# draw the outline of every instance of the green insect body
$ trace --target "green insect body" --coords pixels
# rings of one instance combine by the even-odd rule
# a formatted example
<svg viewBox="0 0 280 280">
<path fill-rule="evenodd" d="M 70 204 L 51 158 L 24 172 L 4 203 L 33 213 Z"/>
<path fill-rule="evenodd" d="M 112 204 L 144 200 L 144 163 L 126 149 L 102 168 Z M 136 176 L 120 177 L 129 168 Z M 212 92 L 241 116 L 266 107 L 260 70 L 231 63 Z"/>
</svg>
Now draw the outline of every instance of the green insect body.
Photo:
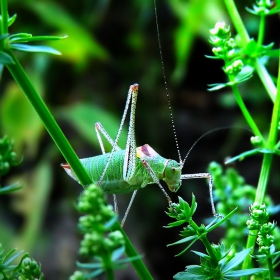
<svg viewBox="0 0 280 280">
<path fill-rule="evenodd" d="M 182 174 L 182 170 L 186 158 L 182 160 L 179 152 L 179 163 L 174 160 L 167 159 L 162 157 L 147 144 L 136 148 L 135 131 L 135 118 L 136 104 L 138 93 L 138 84 L 134 84 L 130 86 L 126 103 L 123 115 L 117 135 L 114 141 L 99 122 L 95 124 L 95 128 L 99 143 L 102 151 L 102 155 L 81 159 L 81 163 L 85 168 L 94 183 L 100 186 L 103 191 L 114 195 L 114 207 L 117 212 L 116 194 L 133 192 L 132 197 L 123 219 L 122 224 L 123 226 L 138 189 L 143 188 L 149 184 L 157 184 L 166 197 L 169 204 L 173 207 L 171 199 L 162 186 L 160 180 L 165 181 L 170 191 L 175 192 L 180 188 L 183 179 L 209 178 L 209 187 L 210 197 L 213 215 L 216 215 L 212 193 L 212 176 L 208 173 Z M 125 151 L 116 145 L 117 144 L 130 104 L 131 109 L 128 134 Z M 103 142 L 101 138 L 101 133 L 112 146 L 112 151 L 106 154 Z M 72 178 L 78 181 L 70 166 L 66 163 L 61 165 Z"/>
<path fill-rule="evenodd" d="M 165 159 L 153 150 L 150 146 L 147 144 L 137 148 L 137 156 L 135 169 L 133 178 L 129 180 L 124 180 L 123 168 L 125 159 L 126 150 L 118 150 L 113 152 L 112 156 L 108 153 L 98 156 L 80 159 L 82 164 L 87 171 L 94 184 L 97 183 L 102 175 L 110 156 L 111 156 L 110 162 L 102 180 L 99 186 L 105 192 L 111 194 L 119 194 L 132 192 L 141 188 L 144 188 L 146 185 L 156 183 L 142 161 L 144 159 L 149 165 L 154 172 L 158 180 L 164 180 L 167 184 L 170 190 L 174 192 L 177 191 L 181 184 L 180 175 L 181 177 L 181 171 L 180 166 L 176 161 Z M 77 180 L 76 176 L 73 173 L 69 166 L 63 165 L 66 172 L 73 178 Z"/>
</svg>

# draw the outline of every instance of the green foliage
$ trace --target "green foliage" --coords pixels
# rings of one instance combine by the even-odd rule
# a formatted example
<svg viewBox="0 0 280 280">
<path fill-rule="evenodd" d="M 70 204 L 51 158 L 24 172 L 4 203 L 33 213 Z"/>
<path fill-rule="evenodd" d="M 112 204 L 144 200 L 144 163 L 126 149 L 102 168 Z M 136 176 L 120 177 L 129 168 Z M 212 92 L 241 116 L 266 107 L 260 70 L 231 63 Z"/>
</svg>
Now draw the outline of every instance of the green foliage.
<svg viewBox="0 0 280 280">
<path fill-rule="evenodd" d="M 41 270 L 41 265 L 36 262 L 35 260 L 30 258 L 28 254 L 25 254 L 17 265 L 13 264 L 12 265 L 13 261 L 24 251 L 22 251 L 15 253 L 16 249 L 12 250 L 5 255 L 4 250 L 0 242 L 0 279 L 7 280 L 17 279 L 20 280 L 43 280 L 44 276 Z"/>
<path fill-rule="evenodd" d="M 9 172 L 11 167 L 14 166 L 18 165 L 21 161 L 17 161 L 16 158 L 16 154 L 13 150 L 13 141 L 12 141 L 6 136 L 2 137 L 4 138 L 0 138 L 0 179 L 2 178 L 1 177 Z M 23 188 L 17 184 L 17 183 L 15 184 L 3 187 L 2 188 L 0 184 L 0 195 L 10 193 L 20 189 L 20 188 Z"/>
<path fill-rule="evenodd" d="M 217 279 L 215 280 L 224 279 L 229 279 L 258 273 L 268 270 L 265 268 L 259 268 L 240 270 L 235 269 L 243 262 L 245 258 L 250 253 L 251 248 L 243 250 L 239 252 L 233 252 L 231 246 L 227 249 L 223 244 L 217 245 L 211 244 L 207 237 L 207 234 L 215 229 L 222 224 L 228 221 L 236 212 L 237 208 L 224 217 L 219 220 L 219 217 L 215 218 L 213 222 L 206 226 L 203 225 L 199 226 L 195 223 L 192 217 L 195 212 L 197 205 L 195 201 L 194 195 L 193 197 L 191 206 L 181 198 L 179 198 L 179 203 L 172 205 L 176 208 L 177 215 L 172 212 L 171 206 L 169 209 L 168 215 L 178 221 L 169 224 L 167 228 L 177 227 L 187 223 L 187 227 L 184 227 L 180 234 L 184 238 L 176 242 L 169 245 L 176 245 L 191 242 L 179 255 L 180 255 L 190 248 L 196 241 L 200 240 L 205 247 L 207 254 L 202 252 L 192 251 L 200 257 L 201 265 L 188 265 L 186 268 L 186 272 L 181 272 L 175 275 L 173 279 Z"/>
<path fill-rule="evenodd" d="M 12 49 L 25 52 L 36 52 L 47 53 L 51 54 L 60 55 L 61 53 L 54 49 L 48 46 L 36 46 L 23 44 L 23 43 L 36 41 L 57 40 L 63 39 L 67 36 L 32 36 L 32 34 L 24 33 L 18 33 L 10 35 L 2 34 L 0 39 L 2 44 L 3 50 L 0 51 L 0 64 L 6 65 L 9 64 L 14 64 L 15 62 L 10 54 L 5 50 Z M 16 14 L 8 19 L 8 26 L 10 26 L 14 23 L 16 19 Z M 3 25 L 6 23 L 2 23 L 2 27 Z M 3 18 L 0 19 L 3 21 Z"/>
<path fill-rule="evenodd" d="M 92 258 L 96 261 L 93 263 L 77 263 L 78 267 L 84 270 L 90 270 L 90 272 L 83 274 L 77 271 L 70 277 L 71 280 L 86 279 L 91 279 L 105 272 L 107 276 L 107 279 L 113 279 L 113 271 L 119 269 L 125 268 L 124 264 L 140 258 L 140 255 L 133 258 L 120 259 L 125 250 L 125 240 L 121 231 L 117 230 L 112 230 L 117 221 L 117 215 L 114 213 L 111 205 L 106 205 L 103 196 L 102 190 L 97 186 L 92 184 L 88 186 L 86 190 L 80 195 L 77 207 L 80 213 L 87 214 L 79 218 L 78 228 L 84 235 L 79 251 L 81 255 L 88 258 Z"/>
</svg>

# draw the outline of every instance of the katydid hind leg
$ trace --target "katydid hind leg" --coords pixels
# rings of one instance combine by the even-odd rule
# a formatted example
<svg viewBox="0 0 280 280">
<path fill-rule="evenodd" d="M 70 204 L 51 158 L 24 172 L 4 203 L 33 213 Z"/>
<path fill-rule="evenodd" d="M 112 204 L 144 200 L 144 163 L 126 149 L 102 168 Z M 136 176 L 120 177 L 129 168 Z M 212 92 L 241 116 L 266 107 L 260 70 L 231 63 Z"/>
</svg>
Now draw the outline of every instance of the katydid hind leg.
<svg viewBox="0 0 280 280">
<path fill-rule="evenodd" d="M 115 151 L 119 148 L 117 145 L 124 123 L 125 119 L 126 118 L 130 103 L 132 94 L 132 87 L 135 85 L 131 85 L 129 89 L 125 107 L 124 111 L 120 124 L 117 134 L 114 141 L 110 141 L 112 140 L 110 136 L 108 134 L 105 129 L 101 130 L 103 129 L 100 130 L 101 132 L 112 145 L 112 148 L 111 153 L 105 166 L 101 176 L 98 182 L 97 181 L 97 185 L 100 185 L 105 175 L 111 160 L 114 151 Z M 98 133 L 99 136 L 97 136 L 99 139 L 100 135 L 99 133 Z M 103 149 L 105 152 L 104 146 Z M 138 90 L 138 86 L 137 84 L 137 88 Z M 101 143 L 103 143 L 102 140 Z"/>
<path fill-rule="evenodd" d="M 181 175 L 181 178 L 182 180 L 187 179 L 208 179 L 209 181 L 209 190 L 210 200 L 212 211 L 213 216 L 218 216 L 220 215 L 216 213 L 213 196 L 213 181 L 212 177 L 210 173 L 197 173 L 195 174 L 185 174 Z"/>
<path fill-rule="evenodd" d="M 115 150 L 119 150 L 121 148 L 116 145 L 118 144 L 113 141 L 115 140 L 113 140 L 105 129 L 100 122 L 97 122 L 95 125 L 95 129 L 98 140 L 99 143 L 102 151 L 102 154 L 104 154 L 106 153 L 102 139 L 100 133 L 104 136 L 107 141 L 111 144 L 112 148 L 115 146 Z"/>
<path fill-rule="evenodd" d="M 136 162 L 137 156 L 136 147 L 135 126 L 135 121 L 136 107 L 138 92 L 138 84 L 135 84 L 131 86 L 129 92 L 131 96 L 131 108 L 129 126 L 128 135 L 126 145 L 124 162 L 123 169 L 123 179 L 128 182 L 130 180 L 134 177 L 136 169 Z"/>
<path fill-rule="evenodd" d="M 131 108 L 129 126 L 128 135 L 126 145 L 124 162 L 123 169 L 123 179 L 128 182 L 129 182 L 129 180 L 133 179 L 135 174 L 136 169 L 136 165 L 137 155 L 136 148 L 135 125 L 135 119 L 136 107 L 138 92 L 138 84 L 135 84 L 130 86 L 129 95 L 130 95 L 131 103 Z M 125 213 L 124 217 L 121 223 L 121 226 L 123 226 L 130 210 L 137 192 L 137 190 L 135 190 L 132 195 L 131 199 Z"/>
<path fill-rule="evenodd" d="M 102 154 L 104 154 L 106 153 L 102 139 L 100 133 L 104 136 L 111 145 L 113 148 L 114 146 L 114 142 L 113 140 L 99 121 L 95 125 L 95 129 L 98 140 L 102 151 Z M 115 194 L 113 194 L 114 211 L 117 212 L 118 212 L 117 198 Z M 115 146 L 116 150 L 118 150 L 120 149 L 116 144 Z"/>
</svg>

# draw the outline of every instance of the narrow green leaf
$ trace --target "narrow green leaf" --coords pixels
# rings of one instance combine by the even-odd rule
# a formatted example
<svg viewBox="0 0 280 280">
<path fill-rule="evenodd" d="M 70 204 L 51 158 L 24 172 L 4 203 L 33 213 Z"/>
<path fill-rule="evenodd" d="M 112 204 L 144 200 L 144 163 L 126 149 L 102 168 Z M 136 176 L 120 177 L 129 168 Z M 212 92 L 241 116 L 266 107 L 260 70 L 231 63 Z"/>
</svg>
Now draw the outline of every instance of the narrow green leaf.
<svg viewBox="0 0 280 280">
<path fill-rule="evenodd" d="M 179 220 L 181 221 L 172 222 L 174 223 L 169 223 L 168 226 L 164 226 L 165 228 L 169 228 L 177 226 L 179 226 L 185 223 L 185 221 L 183 220 Z"/>
<path fill-rule="evenodd" d="M 13 16 L 8 19 L 8 27 L 12 25 L 15 21 L 17 17 L 17 14 L 14 14 Z"/>
<path fill-rule="evenodd" d="M 216 83 L 214 84 L 210 84 L 209 83 L 208 88 L 209 86 L 208 91 L 215 91 L 223 88 L 229 85 L 226 83 Z"/>
<path fill-rule="evenodd" d="M 195 197 L 193 193 L 192 194 L 192 200 L 191 205 L 190 216 L 192 217 L 194 214 L 197 208 L 197 205 Z"/>
<path fill-rule="evenodd" d="M 19 51 L 28 52 L 34 52 L 45 53 L 57 55 L 61 55 L 61 53 L 53 48 L 48 46 L 36 46 L 21 44 L 10 44 L 11 48 Z"/>
<path fill-rule="evenodd" d="M 91 273 L 86 275 L 87 279 L 94 278 L 102 273 L 103 273 L 104 269 L 99 269 L 95 270 L 95 271 Z"/>
<path fill-rule="evenodd" d="M 112 254 L 112 258 L 110 258 L 114 261 L 116 261 L 118 259 L 124 254 L 125 250 L 124 246 L 120 246 L 122 247 L 115 249 L 117 250 L 114 250 Z"/>
<path fill-rule="evenodd" d="M 204 273 L 201 266 L 197 265 L 191 265 L 187 266 L 187 272 L 191 273 L 189 274 L 199 275 L 203 275 Z"/>
<path fill-rule="evenodd" d="M 201 252 L 196 251 L 192 250 L 191 249 L 192 252 L 203 258 L 210 260 L 210 256 L 208 256 L 208 255 Z"/>
<path fill-rule="evenodd" d="M 118 260 L 115 262 L 118 264 L 125 263 L 129 263 L 127 262 L 131 263 L 133 261 L 138 260 L 144 257 L 142 256 L 144 255 L 138 255 L 136 256 L 127 258 Z"/>
<path fill-rule="evenodd" d="M 86 263 L 86 264 L 84 263 L 76 262 L 76 265 L 81 268 L 93 269 L 100 268 L 103 266 L 101 262 L 95 263 Z"/>
<path fill-rule="evenodd" d="M 237 160 L 242 160 L 246 157 L 256 154 L 260 152 L 260 149 L 257 148 L 257 149 L 250 150 L 242 153 L 236 156 L 231 158 L 224 163 L 227 164 L 228 164 L 233 162 Z"/>
<path fill-rule="evenodd" d="M 221 217 L 216 217 L 216 219 L 212 222 L 216 222 L 216 220 L 220 220 L 218 222 L 213 225 L 209 228 L 208 229 L 208 225 L 206 228 L 208 233 L 209 232 L 213 230 L 226 221 L 229 220 L 232 215 L 237 211 L 238 207 L 237 207 L 235 208 L 231 211 L 231 212 L 221 219 L 219 218 Z M 212 224 L 211 222 L 210 224 Z"/>
<path fill-rule="evenodd" d="M 106 228 L 104 229 L 109 229 L 117 222 L 118 216 L 117 214 L 113 216 L 109 221 L 105 223 L 104 227 Z"/>
<path fill-rule="evenodd" d="M 10 42 L 13 43 L 17 42 L 18 43 L 22 43 L 27 42 L 36 41 L 59 40 L 67 38 L 67 35 L 61 36 L 32 36 L 32 34 L 22 33 L 18 33 L 20 34 L 15 34 L 10 36 Z"/>
<path fill-rule="evenodd" d="M 185 243 L 194 239 L 197 238 L 197 235 L 192 235 L 194 236 L 189 236 L 178 241 L 167 245 L 167 247 L 180 244 Z"/>
<path fill-rule="evenodd" d="M 19 183 L 17 183 L 12 185 L 11 185 L 0 188 L 0 195 L 11 193 L 20 189 L 24 187 L 17 184 Z"/>
<path fill-rule="evenodd" d="M 14 64 L 14 61 L 10 55 L 2 51 L 0 51 L 0 64 L 4 64 L 2 65 L 9 64 Z"/>
<path fill-rule="evenodd" d="M 264 268 L 254 268 L 252 269 L 248 269 L 232 271 L 225 274 L 224 275 L 225 277 L 234 278 L 240 277 L 243 276 L 250 275 L 258 273 L 265 271 L 268 271 L 268 269 Z"/>
<path fill-rule="evenodd" d="M 249 249 L 245 249 L 240 252 L 236 253 L 234 257 L 223 267 L 223 273 L 225 273 L 229 271 L 240 264 L 250 252 L 253 249 L 251 248 L 247 248 Z"/>
<path fill-rule="evenodd" d="M 274 50 L 269 50 L 265 51 L 265 55 L 269 56 L 270 57 L 279 57 L 280 55 L 280 49 L 272 49 Z"/>
<path fill-rule="evenodd" d="M 17 34 L 13 34 L 9 36 L 9 42 L 11 43 L 22 39 L 22 42 L 26 41 L 26 43 L 28 39 L 32 37 L 32 34 L 26 33 L 15 33 Z"/>
<path fill-rule="evenodd" d="M 9 256 L 9 258 L 5 261 L 4 266 L 8 265 L 9 264 L 14 260 L 21 254 L 23 253 L 23 249 L 22 251 L 20 251 L 10 256 L 10 255 L 8 255 L 5 257 Z M 10 250 L 9 254 L 12 252 L 13 252 L 17 249 L 15 249 L 11 251 Z"/>
<path fill-rule="evenodd" d="M 9 34 L 1 34 L 0 36 L 0 40 L 3 40 L 9 37 Z"/>
<path fill-rule="evenodd" d="M 176 274 L 173 278 L 176 280 L 197 280 L 208 279 L 203 275 L 204 276 L 199 276 L 191 274 L 188 272 L 180 272 Z"/>
</svg>

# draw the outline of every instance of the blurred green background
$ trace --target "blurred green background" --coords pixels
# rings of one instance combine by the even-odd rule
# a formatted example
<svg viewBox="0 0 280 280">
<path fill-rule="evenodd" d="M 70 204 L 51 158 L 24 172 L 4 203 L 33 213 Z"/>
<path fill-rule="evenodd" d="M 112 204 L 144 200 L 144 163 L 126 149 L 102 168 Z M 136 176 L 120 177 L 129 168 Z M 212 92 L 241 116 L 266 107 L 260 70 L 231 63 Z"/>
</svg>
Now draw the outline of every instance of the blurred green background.
<svg viewBox="0 0 280 280">
<path fill-rule="evenodd" d="M 111 136 L 115 137 L 124 107 L 129 86 L 136 82 L 140 85 L 136 117 L 136 136 L 138 146 L 148 143 L 160 154 L 167 158 L 178 159 L 165 92 L 157 39 L 153 2 L 145 0 L 123 1 L 95 0 L 67 1 L 9 1 L 10 16 L 17 12 L 18 17 L 10 32 L 26 32 L 35 35 L 68 35 L 67 39 L 48 43 L 63 53 L 60 57 L 37 54 L 16 53 L 33 83 L 42 96 L 80 158 L 101 154 L 94 129 L 95 122 L 100 121 Z M 27 251 L 41 263 L 46 279 L 67 279 L 75 269 L 80 237 L 76 229 L 78 214 L 75 208 L 76 198 L 82 190 L 81 186 L 69 178 L 60 166 L 64 160 L 30 105 L 7 71 L 5 69 L 0 86 L 0 136 L 6 134 L 14 140 L 17 154 L 24 157 L 23 163 L 4 178 L 3 185 L 17 181 L 25 185 L 24 189 L 12 195 L 0 197 L 0 240 L 8 251 L 14 247 Z M 226 157 L 235 155 L 250 148 L 250 132 L 234 126 L 245 124 L 229 89 L 218 92 L 207 92 L 207 84 L 226 81 L 219 61 L 207 59 L 204 55 L 211 55 L 211 48 L 208 43 L 209 31 L 217 21 L 225 21 L 230 24 L 223 1 L 194 0 L 190 1 L 169 0 L 157 2 L 160 33 L 166 74 L 181 154 L 185 155 L 196 139 L 209 130 L 224 126 L 233 126 L 230 129 L 213 132 L 202 139 L 195 147 L 186 161 L 184 173 L 205 172 L 210 161 L 222 163 Z M 197 261 L 191 251 L 177 258 L 172 257 L 180 251 L 180 247 L 165 247 L 178 239 L 177 231 L 162 228 L 170 221 L 164 212 L 167 206 L 166 199 L 155 184 L 139 191 L 125 226 L 125 230 L 139 252 L 145 255 L 144 260 L 155 279 L 171 279 L 176 272 L 183 271 L 187 264 L 193 264 Z M 263 131 L 268 131 L 272 104 L 255 74 L 252 79 L 240 86 L 246 103 Z M 211 216 L 207 183 L 203 180 L 187 180 L 177 194 L 190 201 L 192 191 L 196 195 L 198 204 L 197 220 Z M 256 155 L 236 164 L 236 168 L 249 184 L 256 186 L 262 157 Z M 252 7 L 252 1 L 236 1 L 239 10 L 251 36 L 256 38 L 258 29 L 258 18 L 245 12 L 245 6 Z M 279 23 L 277 16 L 268 18 L 265 43 L 274 42 L 279 45 L 279 35 L 276 28 Z M 279 202 L 276 191 L 280 181 L 279 160 L 275 159 L 268 191 Z M 117 273 L 117 279 L 137 279 L 132 268 Z M 131 194 L 119 195 L 120 217 L 124 212 Z M 268 69 L 273 75 L 277 76 L 277 60 L 272 60 Z M 125 148 L 127 122 L 118 146 Z M 223 233 L 221 228 L 213 238 L 213 242 L 217 242 Z M 176 194 L 171 194 L 172 199 L 176 202 Z"/>
</svg>

